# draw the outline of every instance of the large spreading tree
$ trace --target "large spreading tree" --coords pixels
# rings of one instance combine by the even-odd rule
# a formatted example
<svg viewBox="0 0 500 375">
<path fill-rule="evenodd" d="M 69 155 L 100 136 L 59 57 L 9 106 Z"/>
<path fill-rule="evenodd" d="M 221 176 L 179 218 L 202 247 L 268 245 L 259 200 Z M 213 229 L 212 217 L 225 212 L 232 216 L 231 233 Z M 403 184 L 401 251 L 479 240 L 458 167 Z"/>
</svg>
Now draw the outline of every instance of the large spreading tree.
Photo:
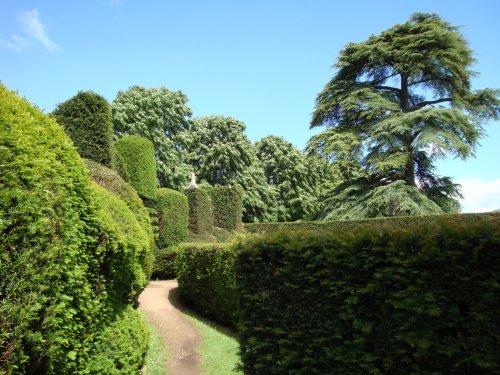
<svg viewBox="0 0 500 375">
<path fill-rule="evenodd" d="M 413 14 L 408 22 L 397 25 L 361 43 L 350 43 L 341 51 L 334 76 L 318 96 L 311 124 L 311 128 L 323 126 L 328 129 L 310 139 L 308 149 L 309 153 L 321 155 L 338 165 L 347 181 L 333 191 L 326 207 L 318 217 L 323 219 L 405 215 L 448 212 L 458 211 L 459 187 L 449 178 L 436 175 L 435 161 L 449 154 L 463 159 L 473 156 L 485 121 L 499 116 L 499 90 L 485 89 L 473 91 L 471 87 L 473 56 L 467 42 L 457 28 L 434 14 Z"/>
<path fill-rule="evenodd" d="M 126 135 L 138 135 L 150 139 L 154 144 L 157 169 L 157 176 L 160 186 L 181 190 L 186 187 L 192 172 L 192 168 L 187 160 L 189 143 L 189 134 L 192 112 L 187 103 L 187 96 L 180 91 L 172 91 L 164 87 L 156 88 L 146 88 L 139 86 L 133 86 L 125 91 L 119 91 L 112 104 L 113 116 L 113 123 L 115 134 L 119 137 Z"/>
</svg>

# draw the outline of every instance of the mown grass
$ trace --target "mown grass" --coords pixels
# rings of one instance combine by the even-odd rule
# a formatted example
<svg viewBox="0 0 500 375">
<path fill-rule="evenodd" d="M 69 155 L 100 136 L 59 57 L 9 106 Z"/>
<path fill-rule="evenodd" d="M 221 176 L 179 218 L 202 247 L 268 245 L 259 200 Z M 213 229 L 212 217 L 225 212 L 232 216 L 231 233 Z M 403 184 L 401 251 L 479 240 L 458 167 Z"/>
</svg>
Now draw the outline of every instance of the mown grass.
<svg viewBox="0 0 500 375">
<path fill-rule="evenodd" d="M 142 313 L 143 319 L 147 324 L 149 328 L 150 333 L 149 338 L 149 347 L 145 358 L 145 362 L 143 370 L 143 375 L 167 375 L 166 363 L 167 361 L 167 352 L 164 346 L 161 338 L 154 327 L 148 322 L 146 317 L 144 313 Z"/>
<path fill-rule="evenodd" d="M 202 318 L 196 314 L 186 310 L 185 314 L 199 332 L 202 338 L 201 344 L 198 350 L 201 358 L 201 365 L 202 375 L 229 375 L 244 374 L 237 368 L 240 363 L 239 350 L 239 345 L 235 334 L 229 330 Z"/>
</svg>

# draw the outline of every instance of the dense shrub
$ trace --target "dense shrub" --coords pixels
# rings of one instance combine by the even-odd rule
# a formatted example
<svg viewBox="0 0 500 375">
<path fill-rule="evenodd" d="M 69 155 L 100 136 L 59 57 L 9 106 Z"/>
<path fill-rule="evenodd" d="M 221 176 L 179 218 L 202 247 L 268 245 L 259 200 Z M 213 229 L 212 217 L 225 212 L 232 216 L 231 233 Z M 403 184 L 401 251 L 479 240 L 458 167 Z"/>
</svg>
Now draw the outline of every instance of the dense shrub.
<svg viewBox="0 0 500 375">
<path fill-rule="evenodd" d="M 85 163 L 91 177 L 98 185 L 110 191 L 119 197 L 122 201 L 126 203 L 128 207 L 133 213 L 139 223 L 147 234 L 150 240 L 151 246 L 153 245 L 153 230 L 149 213 L 150 209 L 144 206 L 143 202 L 133 187 L 127 183 L 119 176 L 117 172 L 98 163 L 87 159 Z M 148 258 L 146 261 L 145 270 L 147 276 L 151 275 L 153 259 L 153 254 L 151 250 L 148 254 Z"/>
<path fill-rule="evenodd" d="M 144 284 L 141 260 L 142 248 L 133 249 L 139 260 L 132 262 L 117 253 L 122 250 L 132 254 L 132 247 L 146 237 L 143 230 L 129 210 L 125 222 L 135 223 L 131 230 L 140 239 L 134 239 L 124 233 L 130 229 L 108 218 L 120 210 L 128 210 L 124 202 L 112 212 L 105 213 L 107 206 L 99 207 L 83 162 L 69 139 L 54 121 L 0 85 L 0 373 L 73 374 L 83 373 L 95 348 L 97 338 L 115 319 L 115 314 L 127 307 L 122 301 L 132 299 Z M 129 274 L 136 275 L 130 278 L 132 287 L 118 280 Z"/>
<path fill-rule="evenodd" d="M 234 323 L 237 315 L 237 296 L 235 286 L 235 278 L 233 270 L 235 255 L 231 246 L 227 244 L 184 243 L 180 245 L 180 250 L 177 255 L 176 264 L 177 278 L 182 298 L 202 314 L 225 323 Z"/>
<path fill-rule="evenodd" d="M 189 211 L 189 228 L 190 232 L 199 234 L 212 233 L 213 229 L 213 218 L 210 197 L 206 190 L 201 188 L 194 189 L 186 189 L 184 192 L 188 199 Z"/>
<path fill-rule="evenodd" d="M 187 197 L 183 194 L 174 190 L 163 188 L 159 188 L 156 193 L 155 206 L 157 211 L 159 234 L 157 242 L 158 247 L 162 249 L 184 242 L 188 239 L 189 231 L 188 227 L 189 223 L 189 209 Z"/>
<path fill-rule="evenodd" d="M 91 91 L 81 92 L 57 106 L 53 113 L 58 123 L 64 127 L 66 132 L 73 141 L 78 151 L 82 157 L 90 159 L 107 166 L 112 166 L 113 160 L 113 140 L 112 117 L 110 104 L 101 96 Z"/>
<path fill-rule="evenodd" d="M 155 196 L 157 183 L 156 180 L 156 167 L 154 155 L 154 148 L 152 142 L 145 138 L 137 136 L 126 136 L 116 141 L 115 146 L 118 160 L 124 171 L 123 177 L 134 187 L 141 197 L 152 200 Z"/>
<path fill-rule="evenodd" d="M 110 375 L 133 374 L 140 374 L 143 366 L 145 353 L 148 351 L 148 343 L 149 331 L 146 324 L 137 311 L 130 307 L 128 307 L 118 314 L 113 322 L 102 331 L 97 340 L 92 355 L 86 364 L 85 373 L 95 375 Z"/>
<path fill-rule="evenodd" d="M 458 218 L 444 217 L 431 221 L 417 220 L 409 226 L 362 227 L 333 231 L 281 231 L 248 239 L 237 245 L 238 256 L 235 265 L 241 313 L 239 327 L 242 360 L 245 373 L 254 374 L 491 374 L 500 372 L 498 345 L 500 341 L 500 321 L 498 317 L 500 306 L 500 215 L 473 215 Z"/>
<path fill-rule="evenodd" d="M 217 227 L 225 229 L 229 231 L 233 231 L 241 228 L 242 224 L 242 208 L 243 190 L 238 186 L 221 186 L 217 185 L 210 188 L 209 192 L 211 200 L 214 224 Z"/>
<path fill-rule="evenodd" d="M 152 277 L 154 279 L 163 279 L 163 280 L 176 278 L 176 270 L 175 265 L 176 259 L 179 249 L 177 246 L 170 246 L 169 248 L 155 249 L 155 260 Z"/>
<path fill-rule="evenodd" d="M 146 285 L 149 277 L 147 273 L 149 256 L 151 249 L 150 239 L 147 233 L 124 202 L 111 192 L 95 184 L 95 198 L 101 208 L 101 215 L 106 233 L 106 237 L 102 240 L 107 249 L 104 260 L 106 267 L 102 272 L 107 286 L 109 297 L 116 306 L 120 307 L 124 304 L 133 304 L 140 293 Z"/>
</svg>

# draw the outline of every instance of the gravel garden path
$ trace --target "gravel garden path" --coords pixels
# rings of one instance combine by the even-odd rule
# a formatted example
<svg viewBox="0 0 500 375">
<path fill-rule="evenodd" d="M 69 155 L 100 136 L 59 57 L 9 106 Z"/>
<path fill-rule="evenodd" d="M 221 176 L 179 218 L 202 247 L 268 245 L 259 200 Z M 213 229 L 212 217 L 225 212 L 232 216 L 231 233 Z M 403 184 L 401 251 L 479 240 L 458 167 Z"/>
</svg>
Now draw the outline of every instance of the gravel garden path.
<svg viewBox="0 0 500 375">
<path fill-rule="evenodd" d="M 168 280 L 166 281 L 151 281 L 139 297 L 139 308 L 145 312 L 150 323 L 155 327 L 162 339 L 168 353 L 168 360 L 167 367 L 169 375 L 200 375 L 199 360 L 196 350 L 201 340 L 200 335 L 190 322 L 182 316 L 182 305 L 179 299 L 179 294 L 176 280 Z"/>
</svg>

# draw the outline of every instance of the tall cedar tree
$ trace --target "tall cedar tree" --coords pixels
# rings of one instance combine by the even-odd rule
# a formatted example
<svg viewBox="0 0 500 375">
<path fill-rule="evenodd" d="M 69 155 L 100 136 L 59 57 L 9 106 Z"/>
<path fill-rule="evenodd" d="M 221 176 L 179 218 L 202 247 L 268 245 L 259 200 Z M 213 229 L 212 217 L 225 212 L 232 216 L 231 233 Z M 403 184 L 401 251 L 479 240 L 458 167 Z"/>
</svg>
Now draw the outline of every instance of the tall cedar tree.
<svg viewBox="0 0 500 375">
<path fill-rule="evenodd" d="M 499 91 L 490 89 L 471 91 L 471 78 L 474 74 L 470 69 L 474 59 L 466 41 L 457 28 L 434 14 L 416 13 L 406 23 L 397 25 L 361 43 L 350 43 L 341 51 L 334 76 L 317 98 L 310 128 L 325 126 L 326 130 L 310 139 L 307 150 L 312 154 L 319 154 L 338 164 L 347 182 L 334 191 L 327 207 L 318 217 L 323 218 L 352 218 L 362 216 L 385 216 L 449 212 L 458 209 L 459 186 L 453 183 L 450 178 L 436 176 L 434 162 L 448 153 L 464 159 L 473 155 L 479 138 L 483 133 L 482 125 L 486 120 L 498 118 L 500 108 Z M 359 173 L 358 162 L 361 168 L 362 178 Z"/>
</svg>

